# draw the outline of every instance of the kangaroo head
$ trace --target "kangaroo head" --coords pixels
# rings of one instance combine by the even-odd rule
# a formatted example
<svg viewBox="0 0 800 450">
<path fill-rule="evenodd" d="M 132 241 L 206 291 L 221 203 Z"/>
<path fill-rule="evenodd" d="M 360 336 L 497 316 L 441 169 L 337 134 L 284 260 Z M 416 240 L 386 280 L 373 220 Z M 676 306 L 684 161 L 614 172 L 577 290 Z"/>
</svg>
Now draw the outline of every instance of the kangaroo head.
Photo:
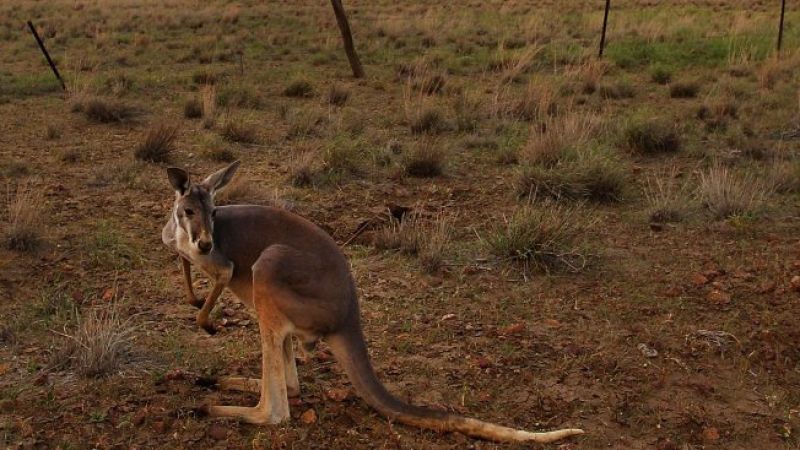
<svg viewBox="0 0 800 450">
<path fill-rule="evenodd" d="M 207 254 L 213 249 L 213 229 L 216 210 L 214 199 L 216 192 L 230 182 L 240 163 L 239 161 L 235 161 L 227 167 L 212 174 L 199 183 L 192 183 L 188 174 L 185 170 L 177 168 L 167 168 L 169 182 L 175 191 L 176 196 L 172 211 L 173 219 L 176 226 L 175 233 L 184 233 L 192 249 L 199 254 Z"/>
</svg>

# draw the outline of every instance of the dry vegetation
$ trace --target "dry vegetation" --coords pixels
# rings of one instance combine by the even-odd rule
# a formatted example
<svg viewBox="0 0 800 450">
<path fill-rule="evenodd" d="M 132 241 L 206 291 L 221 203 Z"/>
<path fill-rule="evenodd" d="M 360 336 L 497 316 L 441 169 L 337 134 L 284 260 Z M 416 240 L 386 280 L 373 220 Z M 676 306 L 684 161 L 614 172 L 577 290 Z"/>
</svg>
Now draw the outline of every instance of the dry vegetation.
<svg viewBox="0 0 800 450">
<path fill-rule="evenodd" d="M 603 1 L 404 2 L 345 0 L 367 79 L 352 79 L 330 5 L 325 2 L 209 2 L 134 0 L 97 2 L 9 0 L 0 3 L 0 178 L 5 186 L 0 263 L 0 448 L 306 448 L 363 450 L 370 448 L 529 448 L 486 443 L 389 424 L 353 395 L 340 403 L 327 393 L 353 390 L 323 345 L 298 360 L 303 393 L 292 405 L 293 422 L 273 428 L 211 420 L 201 414 L 203 404 L 256 404 L 254 395 L 215 390 L 215 376 L 255 376 L 261 371 L 256 320 L 237 300 L 224 295 L 216 312 L 226 328 L 213 337 L 204 336 L 182 298 L 180 268 L 159 239 L 172 196 L 164 170 L 168 163 L 202 176 L 237 158 L 243 161 L 240 178 L 219 195 L 219 203 L 253 202 L 294 209 L 334 235 L 354 267 L 367 337 L 379 376 L 401 399 L 533 430 L 576 425 L 589 433 L 564 444 L 569 449 L 800 449 L 800 334 L 795 316 L 800 300 L 800 99 L 800 9 L 788 2 L 783 53 L 774 54 L 778 2 L 694 0 L 614 1 L 604 59 L 596 59 Z M 32 19 L 66 79 L 70 94 L 64 96 L 24 25 Z M 415 212 L 374 225 L 389 210 Z"/>
</svg>

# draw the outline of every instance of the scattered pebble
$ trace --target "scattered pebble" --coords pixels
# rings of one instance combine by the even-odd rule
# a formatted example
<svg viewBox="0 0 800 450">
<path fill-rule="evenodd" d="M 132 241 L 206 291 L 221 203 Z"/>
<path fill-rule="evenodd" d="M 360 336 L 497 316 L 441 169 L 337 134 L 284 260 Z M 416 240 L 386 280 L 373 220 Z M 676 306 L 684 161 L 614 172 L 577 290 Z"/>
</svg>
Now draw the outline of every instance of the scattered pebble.
<svg viewBox="0 0 800 450">
<path fill-rule="evenodd" d="M 306 424 L 312 424 L 318 421 L 318 417 L 314 409 L 310 409 L 306 411 L 300 416 L 300 422 Z"/>
</svg>

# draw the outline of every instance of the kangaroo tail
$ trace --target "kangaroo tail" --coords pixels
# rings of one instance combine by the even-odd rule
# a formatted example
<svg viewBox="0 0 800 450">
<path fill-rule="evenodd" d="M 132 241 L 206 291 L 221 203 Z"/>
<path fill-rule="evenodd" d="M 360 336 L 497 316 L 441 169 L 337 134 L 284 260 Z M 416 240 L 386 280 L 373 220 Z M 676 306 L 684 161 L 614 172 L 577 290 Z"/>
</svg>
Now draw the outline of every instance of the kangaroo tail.
<svg viewBox="0 0 800 450">
<path fill-rule="evenodd" d="M 585 433 L 580 429 L 565 429 L 547 432 L 530 432 L 502 426 L 450 413 L 415 406 L 405 403 L 389 393 L 376 376 L 368 354 L 360 323 L 345 327 L 326 338 L 333 354 L 342 366 L 361 398 L 379 413 L 394 421 L 415 427 L 442 432 L 458 432 L 482 439 L 499 442 L 528 441 L 542 443 L 550 443 L 567 437 Z"/>
</svg>

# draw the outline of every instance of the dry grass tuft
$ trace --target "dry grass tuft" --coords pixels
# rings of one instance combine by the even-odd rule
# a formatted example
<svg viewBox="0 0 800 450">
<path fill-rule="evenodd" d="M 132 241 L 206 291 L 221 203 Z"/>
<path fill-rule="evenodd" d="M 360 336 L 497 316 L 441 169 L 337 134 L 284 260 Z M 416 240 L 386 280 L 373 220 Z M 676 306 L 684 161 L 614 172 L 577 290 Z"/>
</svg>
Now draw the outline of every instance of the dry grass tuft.
<svg viewBox="0 0 800 450">
<path fill-rule="evenodd" d="M 766 184 L 765 180 L 750 173 L 734 173 L 727 167 L 720 165 L 715 165 L 701 175 L 698 196 L 704 207 L 708 209 L 716 219 L 724 219 L 732 217 L 751 216 L 760 211 L 772 191 L 771 187 Z"/>
<path fill-rule="evenodd" d="M 175 123 L 161 122 L 151 127 L 148 131 L 143 142 L 138 145 L 134 152 L 134 158 L 147 162 L 160 163 L 167 162 L 174 148 L 174 142 L 178 134 L 179 125 Z"/>
<path fill-rule="evenodd" d="M 451 239 L 454 219 L 446 216 L 442 213 L 439 213 L 428 227 L 423 238 L 421 247 L 418 254 L 420 265 L 424 273 L 433 274 L 440 272 L 444 266 L 446 251 Z"/>
<path fill-rule="evenodd" d="M 203 85 L 201 92 L 201 97 L 203 121 L 204 127 L 208 129 L 213 128 L 216 123 L 217 115 L 217 108 L 216 99 L 217 97 L 215 84 L 207 83 Z"/>
<path fill-rule="evenodd" d="M 257 143 L 258 139 L 256 126 L 243 120 L 227 119 L 221 127 L 220 134 L 225 141 L 247 144 L 252 144 Z"/>
<path fill-rule="evenodd" d="M 197 98 L 191 98 L 186 101 L 184 108 L 184 117 L 190 119 L 198 119 L 203 117 L 203 104 L 201 100 Z"/>
<path fill-rule="evenodd" d="M 524 206 L 509 219 L 505 219 L 491 229 L 484 239 L 489 251 L 503 260 L 522 264 L 525 270 L 550 272 L 557 270 L 579 271 L 585 267 L 587 262 L 587 255 L 578 248 L 576 241 L 590 228 L 592 221 L 587 215 L 582 205 L 564 206 L 549 201 L 539 202 L 534 201 L 531 205 Z"/>
<path fill-rule="evenodd" d="M 423 134 L 436 134 L 447 130 L 448 126 L 440 110 L 434 107 L 430 106 L 416 111 L 416 114 L 412 114 L 410 118 L 409 124 L 411 132 L 418 135 Z"/>
<path fill-rule="evenodd" d="M 694 81 L 688 82 L 676 82 L 670 85 L 669 89 L 671 98 L 695 98 L 698 94 L 700 90 L 700 86 L 698 82 Z"/>
<path fill-rule="evenodd" d="M 691 207 L 691 196 L 688 189 L 687 184 L 678 184 L 681 175 L 677 168 L 673 168 L 666 175 L 648 178 L 646 185 L 645 194 L 649 207 L 648 206 L 649 221 L 659 223 L 670 223 L 681 222 L 688 214 Z"/>
<path fill-rule="evenodd" d="M 18 182 L 12 195 L 10 186 L 7 191 L 7 210 L 8 222 L 5 228 L 3 238 L 3 245 L 8 249 L 20 252 L 32 251 L 39 247 L 42 238 L 41 234 L 42 230 L 43 214 L 45 207 L 44 191 L 39 186 L 35 186 L 32 182 L 27 180 Z"/>
<path fill-rule="evenodd" d="M 73 369 L 80 375 L 87 377 L 100 377 L 110 375 L 120 370 L 127 364 L 133 362 L 133 343 L 137 329 L 130 317 L 122 319 L 118 306 L 115 302 L 111 307 L 103 308 L 93 308 L 83 315 L 78 315 L 75 329 L 72 334 L 64 333 L 63 335 L 67 340 L 66 345 L 56 357 L 54 363 L 54 367 Z"/>
<path fill-rule="evenodd" d="M 648 120 L 634 120 L 627 121 L 622 132 L 621 145 L 633 154 L 653 156 L 661 154 L 674 153 L 678 152 L 682 146 L 680 135 L 674 125 L 664 121 Z"/>
<path fill-rule="evenodd" d="M 311 97 L 313 94 L 313 86 L 310 81 L 304 80 L 297 80 L 290 83 L 283 91 L 283 95 L 289 97 Z"/>
<path fill-rule="evenodd" d="M 445 154 L 441 146 L 436 142 L 430 142 L 425 140 L 414 147 L 407 157 L 404 165 L 405 169 L 405 173 L 409 176 L 419 178 L 431 178 L 441 176 L 444 171 L 444 164 Z"/>
<path fill-rule="evenodd" d="M 133 120 L 141 116 L 143 112 L 139 107 L 128 104 L 118 99 L 108 99 L 94 96 L 73 105 L 73 111 L 83 113 L 87 119 L 100 123 L 121 123 Z"/>
<path fill-rule="evenodd" d="M 597 116 L 573 111 L 562 116 L 548 117 L 540 124 L 531 126 L 531 131 L 523 150 L 523 159 L 530 164 L 548 167 L 552 167 L 565 158 L 573 157 L 576 153 L 589 146 L 594 139 L 601 133 L 603 128 L 601 121 Z"/>
<path fill-rule="evenodd" d="M 327 100 L 329 104 L 336 106 L 343 106 L 347 101 L 349 97 L 350 93 L 346 88 L 336 84 L 332 84 L 329 88 Z"/>
</svg>

